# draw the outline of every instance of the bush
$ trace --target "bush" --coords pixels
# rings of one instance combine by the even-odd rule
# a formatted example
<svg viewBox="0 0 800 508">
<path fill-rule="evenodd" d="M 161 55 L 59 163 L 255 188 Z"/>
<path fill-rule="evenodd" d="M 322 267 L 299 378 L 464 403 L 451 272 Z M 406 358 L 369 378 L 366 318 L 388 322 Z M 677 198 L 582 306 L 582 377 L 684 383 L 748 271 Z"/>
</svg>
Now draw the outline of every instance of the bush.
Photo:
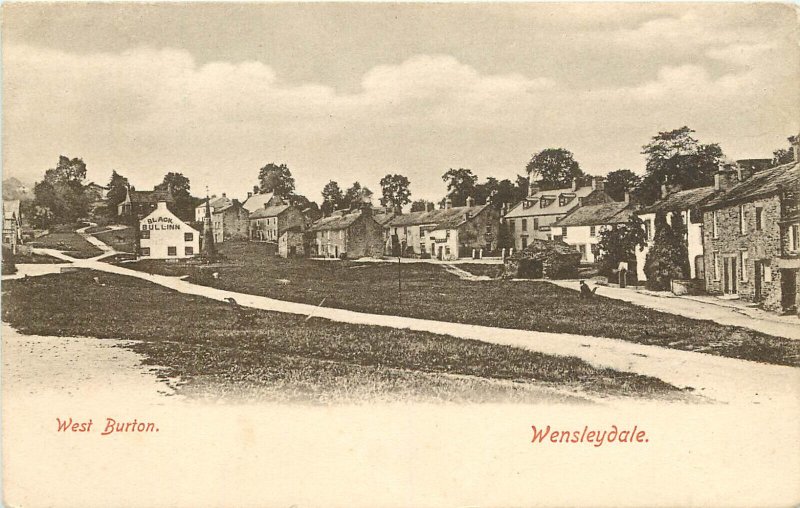
<svg viewBox="0 0 800 508">
<path fill-rule="evenodd" d="M 644 269 L 647 278 L 646 287 L 652 290 L 669 290 L 672 280 L 688 278 L 690 272 L 688 254 L 688 248 L 684 240 L 685 230 L 680 212 L 673 212 L 671 218 L 671 224 L 667 221 L 665 213 L 657 213 L 654 224 L 655 234 L 652 246 L 647 254 Z"/>
</svg>

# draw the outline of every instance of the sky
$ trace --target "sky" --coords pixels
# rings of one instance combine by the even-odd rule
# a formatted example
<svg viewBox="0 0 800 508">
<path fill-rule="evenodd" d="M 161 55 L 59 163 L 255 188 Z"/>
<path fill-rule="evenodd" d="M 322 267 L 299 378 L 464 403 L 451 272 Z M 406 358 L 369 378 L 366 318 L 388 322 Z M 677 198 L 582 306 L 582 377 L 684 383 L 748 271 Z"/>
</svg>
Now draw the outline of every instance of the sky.
<svg viewBox="0 0 800 508">
<path fill-rule="evenodd" d="M 787 4 L 457 4 L 3 4 L 3 173 L 32 184 L 62 155 L 84 159 L 90 179 L 106 184 L 113 169 L 126 176 L 137 189 L 153 188 L 169 170 L 189 176 L 194 195 L 225 193 L 240 198 L 257 183 L 258 169 L 270 162 L 287 164 L 295 178 L 298 192 L 318 201 L 323 184 L 335 179 L 344 189 L 357 180 L 379 194 L 381 176 L 397 173 L 410 177 L 412 199 L 439 199 L 446 192 L 441 176 L 448 168 L 469 168 L 480 177 L 515 178 L 537 151 L 554 146 L 569 149 L 587 173 L 600 175 L 623 167 L 644 173 L 642 148 L 656 133 L 689 125 L 703 143 L 717 142 L 732 159 L 770 157 L 774 149 L 788 147 L 787 137 L 800 131 L 800 53 L 797 11 Z"/>
</svg>

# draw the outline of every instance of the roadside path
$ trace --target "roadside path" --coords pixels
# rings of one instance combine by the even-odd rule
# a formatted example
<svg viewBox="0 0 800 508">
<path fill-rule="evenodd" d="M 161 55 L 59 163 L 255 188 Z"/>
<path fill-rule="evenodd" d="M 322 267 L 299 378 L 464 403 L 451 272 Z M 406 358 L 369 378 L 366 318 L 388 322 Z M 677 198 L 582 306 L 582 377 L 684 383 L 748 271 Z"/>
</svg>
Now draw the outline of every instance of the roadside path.
<svg viewBox="0 0 800 508">
<path fill-rule="evenodd" d="M 450 264 L 446 264 L 441 266 L 445 269 L 444 270 L 458 277 L 463 280 L 474 281 L 481 281 L 492 280 L 491 277 L 483 275 L 476 275 Z"/>
<path fill-rule="evenodd" d="M 796 340 L 800 340 L 800 321 L 797 317 L 772 315 L 766 312 L 755 309 L 747 309 L 739 308 L 728 305 L 721 305 L 692 298 L 661 296 L 643 293 L 630 289 L 623 289 L 605 286 L 598 286 L 597 295 L 624 301 L 646 308 L 700 320 L 710 320 L 720 324 L 741 327 L 775 336 Z M 545 280 L 550 283 L 561 287 L 578 291 L 580 286 L 577 280 Z"/>
<path fill-rule="evenodd" d="M 371 314 L 291 302 L 197 285 L 178 278 L 146 273 L 92 259 L 74 259 L 73 266 L 143 279 L 186 294 L 202 296 L 220 301 L 233 297 L 242 306 L 271 311 L 310 316 L 341 322 L 423 331 L 474 340 L 520 347 L 550 355 L 575 356 L 597 367 L 606 367 L 655 377 L 679 387 L 692 387 L 696 394 L 718 401 L 733 403 L 779 403 L 800 409 L 800 369 L 789 367 L 769 365 L 693 352 L 637 344 L 615 339 L 566 334 L 507 329 L 396 316 Z"/>
</svg>

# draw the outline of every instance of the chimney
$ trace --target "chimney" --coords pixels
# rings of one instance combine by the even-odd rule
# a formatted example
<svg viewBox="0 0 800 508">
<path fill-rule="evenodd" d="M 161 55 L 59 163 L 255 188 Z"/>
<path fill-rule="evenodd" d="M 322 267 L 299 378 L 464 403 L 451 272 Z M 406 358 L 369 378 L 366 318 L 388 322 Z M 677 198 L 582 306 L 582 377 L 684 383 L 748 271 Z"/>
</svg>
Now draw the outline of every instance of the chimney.
<svg viewBox="0 0 800 508">
<path fill-rule="evenodd" d="M 247 196 L 248 198 L 252 197 L 253 193 L 249 191 L 247 192 Z"/>
<path fill-rule="evenodd" d="M 604 182 L 602 177 L 592 177 L 591 183 L 592 185 L 592 189 L 595 190 L 603 191 L 604 189 Z"/>
<path fill-rule="evenodd" d="M 474 205 L 474 199 L 472 196 L 468 196 L 466 199 L 466 206 L 469 207 L 473 207 Z"/>
<path fill-rule="evenodd" d="M 222 194 L 223 199 L 224 198 L 226 198 L 226 194 L 224 191 Z"/>
<path fill-rule="evenodd" d="M 737 178 L 738 182 L 742 182 L 751 177 L 752 175 L 752 168 L 746 166 L 742 164 L 736 163 L 736 170 Z"/>
<path fill-rule="evenodd" d="M 452 199 L 449 197 L 447 197 L 445 201 L 445 205 L 444 209 L 451 209 L 452 207 Z"/>
<path fill-rule="evenodd" d="M 668 193 L 666 184 L 661 184 L 660 191 L 660 196 L 662 199 L 666 197 Z"/>
<path fill-rule="evenodd" d="M 735 173 L 732 168 L 731 164 L 726 163 L 721 166 L 715 176 L 714 187 L 715 191 L 725 191 L 735 184 Z"/>
<path fill-rule="evenodd" d="M 529 183 L 528 190 L 528 197 L 532 197 L 533 196 L 540 191 L 540 182 L 531 180 Z"/>
<path fill-rule="evenodd" d="M 624 194 L 624 199 L 623 201 L 626 205 L 630 203 L 630 193 L 627 191 L 625 191 Z"/>
<path fill-rule="evenodd" d="M 253 193 L 254 195 L 259 194 L 259 186 L 255 185 L 253 187 Z"/>
<path fill-rule="evenodd" d="M 164 211 L 168 211 L 167 205 L 166 201 L 158 201 L 157 203 L 156 210 Z"/>
<path fill-rule="evenodd" d="M 579 182 L 577 178 L 575 178 L 571 180 L 571 187 L 572 191 L 577 191 L 577 190 L 579 186 Z M 592 185 L 594 189 L 594 179 Z"/>
<path fill-rule="evenodd" d="M 471 216 L 472 215 L 468 212 L 465 212 L 463 216 L 464 220 L 466 221 L 470 220 Z"/>
</svg>

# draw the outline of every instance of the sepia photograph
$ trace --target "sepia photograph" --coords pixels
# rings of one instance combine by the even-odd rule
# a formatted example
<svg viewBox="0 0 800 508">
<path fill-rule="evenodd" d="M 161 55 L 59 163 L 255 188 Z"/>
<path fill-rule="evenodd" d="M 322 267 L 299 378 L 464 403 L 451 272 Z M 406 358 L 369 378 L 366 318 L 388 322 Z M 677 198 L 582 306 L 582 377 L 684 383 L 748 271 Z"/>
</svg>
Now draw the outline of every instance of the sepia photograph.
<svg viewBox="0 0 800 508">
<path fill-rule="evenodd" d="M 800 13 L 792 3 L 558 3 L 6 2 L 2 7 L 2 503 L 9 507 L 508 507 L 797 506 L 800 502 Z"/>
</svg>

